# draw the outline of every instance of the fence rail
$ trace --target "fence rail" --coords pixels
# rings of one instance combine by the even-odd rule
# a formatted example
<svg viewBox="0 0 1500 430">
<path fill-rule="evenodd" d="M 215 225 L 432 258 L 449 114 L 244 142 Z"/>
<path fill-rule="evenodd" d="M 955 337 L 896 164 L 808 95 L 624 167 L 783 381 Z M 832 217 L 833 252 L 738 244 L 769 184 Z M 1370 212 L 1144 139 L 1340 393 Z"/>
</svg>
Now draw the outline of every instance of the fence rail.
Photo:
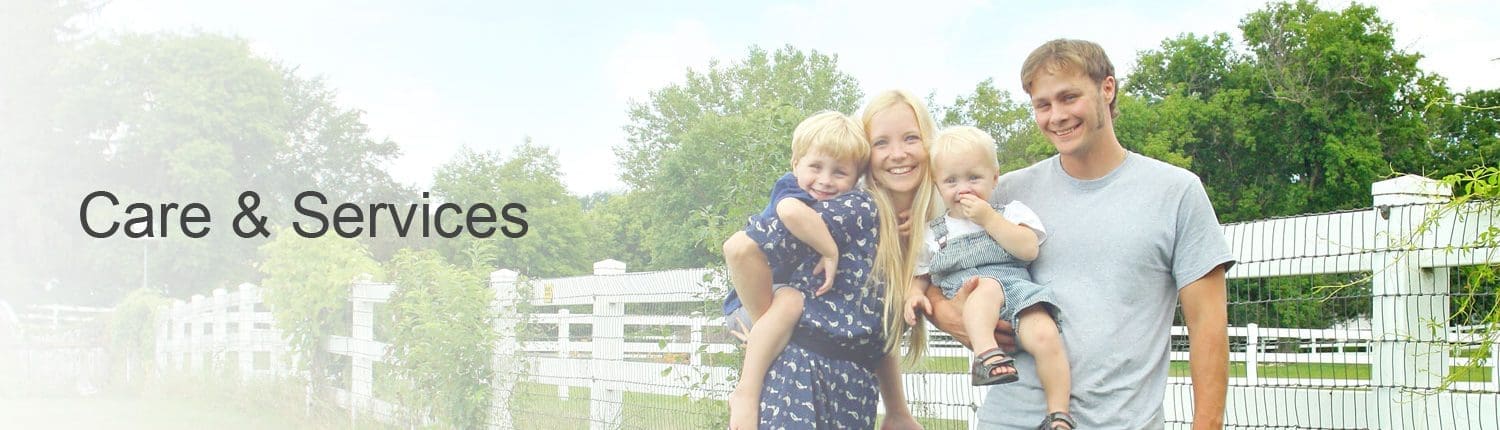
<svg viewBox="0 0 1500 430">
<path fill-rule="evenodd" d="M 1475 326 L 1449 327 L 1452 269 L 1500 262 L 1496 249 L 1464 247 L 1495 226 L 1491 212 L 1459 211 L 1429 219 L 1446 197 L 1426 179 L 1406 177 L 1376 184 L 1372 209 L 1264 220 L 1223 226 L 1238 263 L 1227 275 L 1235 281 L 1355 273 L 1368 288 L 1354 323 L 1328 328 L 1231 327 L 1231 375 L 1226 423 L 1229 428 L 1404 429 L 1500 429 L 1500 341 L 1486 345 Z M 495 360 L 525 360 L 527 372 L 503 372 L 495 392 L 494 426 L 503 428 L 574 423 L 594 428 L 704 428 L 724 414 L 720 400 L 732 389 L 737 341 L 726 334 L 712 309 L 725 290 L 724 281 L 705 268 L 629 274 L 622 262 L 607 260 L 595 264 L 593 276 L 523 281 L 506 269 L 491 275 L 499 338 Z M 243 284 L 234 295 L 223 291 L 174 306 L 161 323 L 169 335 L 160 339 L 159 352 L 178 368 L 202 368 L 228 352 L 237 352 L 244 374 L 285 374 L 289 368 L 268 313 L 255 311 L 260 290 Z M 970 386 L 964 373 L 970 353 L 935 331 L 931 362 L 954 364 L 902 376 L 915 412 L 933 428 L 974 428 L 973 413 L 986 393 Z M 373 364 L 387 360 L 386 345 L 373 337 L 374 304 L 386 301 L 396 286 L 357 282 L 351 287 L 352 335 L 332 337 L 328 352 L 351 358 L 350 385 L 338 397 L 353 413 L 389 419 L 399 408 L 373 396 Z M 1192 416 L 1192 385 L 1185 372 L 1173 369 L 1162 411 L 1169 428 L 1186 428 Z M 1486 368 L 1441 392 L 1435 391 L 1469 357 L 1478 357 Z M 514 328 L 522 316 L 512 313 L 523 296 L 533 310 L 519 339 Z M 1169 353 L 1173 361 L 1187 361 L 1186 345 L 1174 343 Z M 1236 302 L 1230 311 L 1269 306 L 1259 302 Z M 246 361 L 246 353 L 274 355 Z M 1186 328 L 1174 327 L 1174 337 L 1186 336 Z M 692 403 L 707 398 L 708 408 Z"/>
</svg>

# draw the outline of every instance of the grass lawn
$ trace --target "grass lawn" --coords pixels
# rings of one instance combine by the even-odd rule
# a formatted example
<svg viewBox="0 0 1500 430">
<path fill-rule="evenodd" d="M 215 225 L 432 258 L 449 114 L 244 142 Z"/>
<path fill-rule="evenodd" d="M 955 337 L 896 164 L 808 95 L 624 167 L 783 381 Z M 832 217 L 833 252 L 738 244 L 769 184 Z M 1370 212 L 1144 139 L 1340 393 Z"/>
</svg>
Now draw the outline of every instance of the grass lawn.
<svg viewBox="0 0 1500 430">
<path fill-rule="evenodd" d="M 270 429 L 314 429 L 347 428 L 349 424 L 321 423 L 307 419 L 298 411 L 281 411 L 253 410 L 242 405 L 217 401 L 207 398 L 156 398 L 122 395 L 104 395 L 90 398 L 0 398 L 0 427 L 19 429 L 191 429 L 235 430 Z"/>
<path fill-rule="evenodd" d="M 1366 364 L 1269 363 L 1263 363 L 1258 366 L 1258 376 L 1262 378 L 1346 379 L 1370 379 L 1370 365 Z M 968 369 L 967 359 L 955 357 L 928 357 L 916 366 L 904 371 L 915 373 L 966 373 Z M 1458 381 L 1469 382 L 1489 382 L 1491 371 L 1489 367 L 1471 368 L 1452 366 L 1451 370 L 1459 375 Z M 1169 374 L 1173 377 L 1190 377 L 1190 369 L 1187 362 L 1174 361 L 1170 365 Z M 1240 378 L 1246 375 L 1244 362 L 1235 362 L 1230 364 L 1230 378 Z"/>
<path fill-rule="evenodd" d="M 718 399 L 691 400 L 681 396 L 668 396 L 626 392 L 623 396 L 623 406 L 622 428 L 660 430 L 723 428 L 727 427 L 728 410 L 723 401 Z M 531 383 L 522 383 L 517 385 L 515 393 L 516 397 L 512 412 L 517 428 L 580 429 L 587 429 L 589 422 L 589 389 L 585 387 L 571 387 L 567 401 L 557 397 L 557 386 Z M 967 423 L 960 421 L 919 419 L 928 430 L 967 428 Z"/>
</svg>

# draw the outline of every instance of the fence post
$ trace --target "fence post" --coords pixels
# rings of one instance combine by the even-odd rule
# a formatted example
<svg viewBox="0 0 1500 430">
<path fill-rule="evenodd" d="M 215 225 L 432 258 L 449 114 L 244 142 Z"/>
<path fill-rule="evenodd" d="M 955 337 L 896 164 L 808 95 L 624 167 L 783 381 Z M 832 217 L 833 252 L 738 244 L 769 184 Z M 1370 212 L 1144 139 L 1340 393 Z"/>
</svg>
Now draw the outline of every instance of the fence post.
<svg viewBox="0 0 1500 430">
<path fill-rule="evenodd" d="M 617 299 L 613 291 L 605 291 L 601 294 L 596 288 L 593 305 L 592 344 L 593 346 L 590 375 L 594 378 L 618 373 L 607 370 L 613 365 L 623 362 L 624 354 L 623 322 L 624 304 Z M 600 381 L 595 379 L 590 388 L 590 410 L 591 430 L 613 430 L 621 427 L 623 398 L 622 391 L 617 381 Z M 618 275 L 625 273 L 625 263 L 613 260 L 604 260 L 594 264 L 594 276 Z"/>
<path fill-rule="evenodd" d="M 203 328 L 206 323 L 203 316 L 206 303 L 206 297 L 200 294 L 194 294 L 192 298 L 188 316 L 190 336 L 190 362 L 188 368 L 195 372 L 204 371 L 204 361 L 203 356 L 205 350 L 204 343 Z"/>
<path fill-rule="evenodd" d="M 558 342 L 558 357 L 563 360 L 568 360 L 570 353 L 570 311 L 567 309 L 559 309 L 557 313 L 558 321 L 557 328 Z M 565 378 L 557 386 L 558 395 L 561 400 L 569 400 L 569 387 Z"/>
<path fill-rule="evenodd" d="M 168 315 L 168 324 L 172 333 L 169 342 L 169 353 L 171 369 L 177 372 L 183 372 L 187 370 L 184 366 L 187 361 L 185 354 L 185 350 L 188 343 L 187 327 L 184 316 L 186 306 L 185 302 L 179 299 L 173 299 L 170 305 Z"/>
<path fill-rule="evenodd" d="M 228 339 L 228 321 L 230 300 L 226 288 L 215 288 L 213 292 L 213 307 L 212 312 L 213 321 L 212 354 L 210 359 L 213 365 L 214 371 L 223 371 L 226 367 L 225 361 L 227 357 L 227 352 L 231 349 Z"/>
<path fill-rule="evenodd" d="M 689 342 L 690 352 L 690 365 L 697 367 L 702 365 L 703 333 L 703 312 L 694 310 L 691 314 L 692 319 Z"/>
<path fill-rule="evenodd" d="M 256 352 L 254 331 L 255 327 L 254 318 L 255 307 L 258 297 L 256 285 L 247 283 L 239 284 L 238 299 L 239 307 L 237 312 L 238 318 L 237 332 L 240 340 L 239 345 L 239 361 L 238 365 L 244 378 L 249 379 L 254 373 L 254 359 Z"/>
<path fill-rule="evenodd" d="M 1498 337 L 1491 340 L 1491 348 L 1488 363 L 1491 367 L 1490 384 L 1491 390 L 1500 394 L 1500 336 L 1496 336 Z"/>
<path fill-rule="evenodd" d="M 1246 339 L 1245 356 L 1246 378 L 1249 386 L 1258 386 L 1258 356 L 1260 347 L 1259 343 L 1259 329 L 1258 324 L 1250 323 L 1246 325 L 1247 332 Z"/>
<path fill-rule="evenodd" d="M 351 425 L 355 425 L 361 412 L 373 408 L 373 368 L 374 360 L 366 354 L 364 346 L 374 342 L 373 327 L 374 322 L 373 307 L 375 303 L 353 292 L 368 283 L 357 281 L 350 288 L 351 293 L 352 315 L 351 340 L 347 343 L 346 352 L 350 358 L 351 366 L 349 393 L 349 416 Z"/>
<path fill-rule="evenodd" d="M 520 321 L 520 316 L 517 310 L 520 298 L 518 281 L 519 273 L 510 270 L 503 269 L 490 273 L 490 286 L 494 295 L 494 300 L 491 304 L 491 310 L 494 317 L 493 327 L 496 337 L 492 360 L 493 375 L 490 422 L 489 429 L 511 429 L 515 428 L 510 411 L 514 390 L 521 371 L 521 360 L 524 356 L 517 338 L 516 328 Z"/>
<path fill-rule="evenodd" d="M 1448 277 L 1446 268 L 1422 268 L 1416 254 L 1419 249 L 1429 249 L 1417 228 L 1428 214 L 1430 205 L 1447 201 L 1452 191 L 1434 180 L 1412 174 L 1372 184 L 1375 216 L 1375 243 L 1380 247 L 1371 260 L 1372 288 L 1372 340 L 1371 363 L 1372 405 L 1367 409 L 1375 416 L 1368 423 L 1379 429 L 1439 429 L 1435 421 L 1441 417 L 1436 396 L 1425 395 L 1438 386 L 1447 373 L 1446 322 L 1448 315 Z M 1441 324 L 1436 331 L 1429 324 L 1434 322 Z"/>
</svg>

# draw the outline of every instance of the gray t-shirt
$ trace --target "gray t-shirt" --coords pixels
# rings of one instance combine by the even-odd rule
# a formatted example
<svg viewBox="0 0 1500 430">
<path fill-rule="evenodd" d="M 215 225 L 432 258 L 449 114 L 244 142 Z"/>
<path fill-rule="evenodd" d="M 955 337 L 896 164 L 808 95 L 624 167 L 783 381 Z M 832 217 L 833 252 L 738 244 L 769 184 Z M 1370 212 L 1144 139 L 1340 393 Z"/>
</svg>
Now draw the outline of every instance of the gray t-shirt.
<svg viewBox="0 0 1500 430">
<path fill-rule="evenodd" d="M 1169 366 L 1169 340 L 1179 289 L 1233 259 L 1215 214 L 1199 179 L 1192 172 L 1131 152 L 1121 166 L 1102 178 L 1085 181 L 1066 175 L 1057 156 L 1002 176 L 991 201 L 1026 201 L 1048 225 L 1049 239 L 1030 268 L 1034 281 L 1052 289 L 1065 320 L 1061 326 L 1072 370 L 1072 400 L 1069 407 L 1083 429 L 1163 429 L 1162 406 Z M 1021 353 L 1015 360 L 1022 381 L 992 387 L 979 411 L 980 428 L 1034 429 L 1047 411 L 1032 355 Z"/>
</svg>

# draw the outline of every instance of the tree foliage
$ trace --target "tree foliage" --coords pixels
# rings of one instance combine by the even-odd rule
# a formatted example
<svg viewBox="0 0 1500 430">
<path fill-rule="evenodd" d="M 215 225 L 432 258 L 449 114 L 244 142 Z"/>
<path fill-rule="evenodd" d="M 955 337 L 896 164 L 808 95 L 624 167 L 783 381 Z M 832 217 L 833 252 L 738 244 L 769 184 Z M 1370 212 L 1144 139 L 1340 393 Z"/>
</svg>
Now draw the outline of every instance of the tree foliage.
<svg viewBox="0 0 1500 430">
<path fill-rule="evenodd" d="M 263 296 L 266 303 L 270 305 L 277 327 L 282 333 L 301 368 L 308 371 L 312 381 L 322 386 L 333 365 L 328 358 L 327 347 L 328 337 L 349 324 L 349 292 L 354 281 L 361 278 L 377 279 L 383 273 L 365 248 L 356 241 L 328 235 L 315 239 L 304 238 L 285 228 L 273 234 L 274 239 L 260 248 Z"/>
<path fill-rule="evenodd" d="M 986 132 L 995 139 L 1002 173 L 1025 167 L 1050 156 L 1055 152 L 1051 144 L 1039 131 L 1028 103 L 1020 102 L 1007 91 L 996 89 L 992 77 L 978 83 L 973 93 L 957 97 L 950 106 L 934 106 L 935 114 L 941 119 L 944 126 L 971 125 Z"/>
<path fill-rule="evenodd" d="M 853 113 L 861 93 L 855 80 L 837 68 L 837 57 L 785 47 L 772 53 L 753 47 L 744 59 L 727 64 L 713 61 L 706 71 L 689 70 L 684 81 L 651 92 L 647 101 L 630 105 L 626 143 L 614 148 L 622 170 L 621 177 L 639 197 L 633 197 L 639 211 L 632 216 L 655 220 L 646 224 L 641 246 L 648 255 L 645 268 L 703 267 L 715 260 L 721 241 L 742 225 L 746 216 L 764 207 L 770 184 L 790 167 L 790 136 L 797 123 L 822 109 Z"/>
<path fill-rule="evenodd" d="M 5 86 L 46 88 L 19 92 L 38 102 L 27 116 L 37 121 L 24 135 L 24 162 L 35 164 L 20 175 L 44 196 L 37 203 L 47 219 L 71 221 L 35 224 L 58 245 L 29 258 L 27 283 L 41 283 L 52 277 L 70 294 L 100 296 L 97 302 L 113 302 L 125 290 L 100 286 L 119 285 L 121 276 L 140 277 L 143 246 L 153 255 L 147 271 L 155 289 L 166 283 L 169 295 L 182 296 L 258 279 L 253 263 L 261 239 L 243 239 L 225 232 L 241 191 L 255 190 L 263 197 L 257 212 L 275 222 L 292 219 L 292 195 L 314 189 L 337 201 L 356 201 L 376 195 L 387 198 L 399 189 L 383 167 L 398 151 L 394 142 L 370 138 L 360 111 L 337 106 L 336 93 L 321 80 L 300 77 L 294 69 L 254 53 L 245 40 L 209 34 L 125 33 L 81 39 L 53 39 L 54 48 L 16 51 L 44 53 L 45 77 L 37 70 L 4 78 Z M 122 207 L 96 206 L 90 215 L 113 218 L 130 202 L 201 202 L 212 210 L 214 233 L 192 240 L 175 231 L 147 244 L 119 237 L 99 241 L 81 234 L 75 217 L 81 197 L 99 189 L 119 195 Z M 74 264 L 77 259 L 93 262 L 86 265 Z"/>
<path fill-rule="evenodd" d="M 1353 208 L 1368 205 L 1368 185 L 1394 171 L 1423 171 L 1440 151 L 1427 144 L 1435 133 L 1427 114 L 1434 102 L 1450 100 L 1442 78 L 1416 67 L 1421 55 L 1396 49 L 1391 28 L 1370 6 L 1352 5 L 1340 11 L 1321 10 L 1309 1 L 1274 3 L 1247 16 L 1240 26 L 1245 48 L 1238 51 L 1225 33 L 1203 36 L 1185 35 L 1164 41 L 1160 49 L 1141 52 L 1136 69 L 1126 80 L 1125 91 L 1142 99 L 1140 104 L 1123 98 L 1118 130 L 1123 143 L 1149 155 L 1183 165 L 1200 174 L 1222 220 L 1228 222 L 1299 213 Z"/>
<path fill-rule="evenodd" d="M 138 381 L 142 378 L 151 376 L 155 368 L 157 335 L 163 335 L 156 332 L 158 311 L 168 303 L 158 292 L 146 289 L 138 289 L 132 291 L 115 306 L 109 317 L 106 328 L 109 350 L 116 364 L 122 366 L 118 372 L 128 380 Z"/>
<path fill-rule="evenodd" d="M 525 214 L 517 213 L 528 224 L 528 232 L 521 238 L 508 238 L 498 232 L 490 238 L 482 239 L 466 235 L 438 242 L 435 246 L 449 262 L 463 267 L 513 270 L 535 277 L 573 276 L 586 274 L 591 266 L 597 232 L 588 224 L 578 198 L 568 193 L 562 181 L 559 161 L 550 148 L 528 141 L 507 156 L 497 151 L 477 152 L 466 148 L 436 170 L 433 191 L 444 200 L 466 206 L 483 202 L 499 207 L 508 203 L 522 203 L 526 208 Z"/>
<path fill-rule="evenodd" d="M 397 287 L 386 307 L 386 322 L 391 329 L 389 339 L 392 376 L 398 381 L 396 396 L 416 424 L 432 419 L 443 428 L 482 428 L 488 420 L 491 393 L 492 363 L 496 337 L 489 305 L 494 297 L 478 271 L 466 270 L 447 262 L 434 250 L 403 250 L 391 261 L 392 277 Z"/>
</svg>

